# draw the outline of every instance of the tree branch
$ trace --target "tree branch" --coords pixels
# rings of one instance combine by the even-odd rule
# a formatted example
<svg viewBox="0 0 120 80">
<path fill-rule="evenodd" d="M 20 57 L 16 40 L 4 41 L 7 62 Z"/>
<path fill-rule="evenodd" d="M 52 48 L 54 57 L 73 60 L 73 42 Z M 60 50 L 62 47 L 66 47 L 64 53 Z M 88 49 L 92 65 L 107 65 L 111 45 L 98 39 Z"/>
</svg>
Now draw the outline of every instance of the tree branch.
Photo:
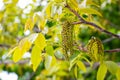
<svg viewBox="0 0 120 80">
<path fill-rule="evenodd" d="M 66 7 L 72 12 L 79 18 L 80 22 L 75 22 L 77 23 L 73 22 L 76 24 L 81 24 L 81 23 L 90 25 L 94 27 L 100 31 L 105 33 L 111 36 L 113 36 L 120 39 L 120 36 L 110 32 L 104 29 L 103 29 L 99 26 L 91 22 L 86 21 L 77 13 L 79 12 L 77 12 L 73 9 L 67 4 L 64 6 Z"/>
<path fill-rule="evenodd" d="M 104 52 L 108 52 L 111 53 L 116 52 L 120 52 L 120 48 L 118 48 L 116 49 L 108 50 L 104 50 Z M 87 52 L 87 48 L 86 48 L 82 46 L 79 46 L 77 47 L 80 51 Z"/>
<path fill-rule="evenodd" d="M 11 45 L 4 44 L 0 44 L 0 48 L 1 47 L 9 48 L 10 46 Z"/>
<path fill-rule="evenodd" d="M 118 49 L 106 50 L 103 52 L 110 52 L 108 53 L 116 52 L 120 52 L 120 48 L 116 48 Z"/>
</svg>

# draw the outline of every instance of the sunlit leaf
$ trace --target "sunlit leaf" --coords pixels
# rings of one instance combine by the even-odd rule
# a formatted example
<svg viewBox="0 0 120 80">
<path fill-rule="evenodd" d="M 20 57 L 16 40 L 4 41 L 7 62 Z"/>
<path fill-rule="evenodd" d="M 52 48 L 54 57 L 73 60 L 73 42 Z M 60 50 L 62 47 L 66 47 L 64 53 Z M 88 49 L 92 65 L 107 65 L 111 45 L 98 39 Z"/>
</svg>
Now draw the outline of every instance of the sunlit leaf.
<svg viewBox="0 0 120 80">
<path fill-rule="evenodd" d="M 61 76 L 67 76 L 69 74 L 67 72 L 60 70 L 62 71 L 57 71 L 56 75 Z"/>
<path fill-rule="evenodd" d="M 77 61 L 77 66 L 82 70 L 85 72 L 86 72 L 86 68 L 83 62 L 81 61 Z"/>
<path fill-rule="evenodd" d="M 45 11 L 46 11 L 47 18 L 50 18 L 51 16 L 51 14 L 52 2 L 48 3 L 48 4 Z"/>
<path fill-rule="evenodd" d="M 37 21 L 39 16 L 36 14 L 34 14 L 33 19 L 33 23 L 34 25 Z"/>
<path fill-rule="evenodd" d="M 118 70 L 118 66 L 115 62 L 111 61 L 106 61 L 105 63 L 109 72 L 113 73 L 111 74 L 116 74 L 117 70 Z"/>
<path fill-rule="evenodd" d="M 28 30 L 28 29 L 32 30 L 34 26 L 34 24 L 31 18 L 28 18 L 25 24 L 25 28 L 24 31 Z"/>
<path fill-rule="evenodd" d="M 36 46 L 40 47 L 41 51 L 42 50 L 44 49 L 46 45 L 46 41 L 44 35 L 41 33 L 39 33 L 34 43 L 36 44 L 34 45 L 38 45 Z"/>
<path fill-rule="evenodd" d="M 91 0 L 86 0 L 86 4 L 89 5 L 93 5 L 99 7 L 101 7 L 95 3 Z"/>
<path fill-rule="evenodd" d="M 54 51 L 52 46 L 46 46 L 46 48 L 45 49 L 47 54 L 53 56 L 54 55 Z"/>
<path fill-rule="evenodd" d="M 96 10 L 91 8 L 79 8 L 79 12 L 85 14 L 85 13 L 88 14 L 95 14 L 102 17 L 102 14 Z"/>
<path fill-rule="evenodd" d="M 119 69 L 118 69 L 116 74 L 117 80 L 120 80 L 120 66 Z"/>
<path fill-rule="evenodd" d="M 75 66 L 74 70 L 74 74 L 77 79 L 77 66 Z"/>
<path fill-rule="evenodd" d="M 25 38 L 29 39 L 27 40 L 30 41 L 32 43 L 35 41 L 38 35 L 38 33 L 34 33 Z"/>
<path fill-rule="evenodd" d="M 45 26 L 46 22 L 45 18 L 44 20 L 43 18 L 39 23 L 38 25 L 39 29 L 43 30 Z"/>
<path fill-rule="evenodd" d="M 20 42 L 20 44 L 15 48 L 13 56 L 13 61 L 16 62 L 20 60 L 24 54 L 26 52 L 30 49 L 31 45 L 31 44 L 28 40 L 24 39 L 23 38 Z"/>
<path fill-rule="evenodd" d="M 97 75 L 97 80 L 104 80 L 105 76 L 107 72 L 107 68 L 105 64 L 103 64 L 105 63 L 101 64 L 98 70 Z"/>
<path fill-rule="evenodd" d="M 15 47 L 9 51 L 7 55 L 8 56 L 12 54 L 15 50 L 17 47 Z"/>
<path fill-rule="evenodd" d="M 15 62 L 19 61 L 22 57 L 21 51 L 19 47 L 17 47 L 14 52 L 13 55 L 13 61 Z"/>
<path fill-rule="evenodd" d="M 36 70 L 42 59 L 41 54 L 41 50 L 38 46 L 34 46 L 32 50 L 31 56 L 31 60 L 34 72 Z"/>
<path fill-rule="evenodd" d="M 72 8 L 76 10 L 78 9 L 78 4 L 76 0 L 69 0 L 68 2 L 71 7 Z"/>
<path fill-rule="evenodd" d="M 54 56 L 52 56 L 46 55 L 45 58 L 45 67 L 46 69 L 50 69 L 52 66 L 56 64 L 56 60 Z"/>
</svg>

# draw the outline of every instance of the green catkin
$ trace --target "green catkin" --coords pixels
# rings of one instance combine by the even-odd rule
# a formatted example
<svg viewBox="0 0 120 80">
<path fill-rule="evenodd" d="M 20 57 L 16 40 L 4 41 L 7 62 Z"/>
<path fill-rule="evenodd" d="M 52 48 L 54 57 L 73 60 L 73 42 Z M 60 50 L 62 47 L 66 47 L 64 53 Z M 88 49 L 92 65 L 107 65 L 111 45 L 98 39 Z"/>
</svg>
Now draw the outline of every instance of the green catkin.
<svg viewBox="0 0 120 80">
<path fill-rule="evenodd" d="M 96 62 L 100 61 L 101 63 L 103 61 L 104 53 L 104 48 L 102 43 L 100 39 L 93 37 L 92 37 L 88 43 L 87 48 L 89 55 L 92 61 Z"/>
<path fill-rule="evenodd" d="M 61 31 L 62 39 L 62 46 L 63 52 L 66 58 L 68 58 L 70 54 L 71 56 L 73 53 L 73 26 L 70 22 L 66 21 L 64 23 L 63 21 L 62 28 L 62 33 Z"/>
</svg>

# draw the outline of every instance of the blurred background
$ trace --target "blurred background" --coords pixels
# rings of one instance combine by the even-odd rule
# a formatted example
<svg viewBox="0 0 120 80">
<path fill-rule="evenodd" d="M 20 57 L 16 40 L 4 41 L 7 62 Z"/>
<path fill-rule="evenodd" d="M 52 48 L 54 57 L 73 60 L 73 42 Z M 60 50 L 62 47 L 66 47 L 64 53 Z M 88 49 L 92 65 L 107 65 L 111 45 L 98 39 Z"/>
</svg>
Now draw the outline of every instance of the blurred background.
<svg viewBox="0 0 120 80">
<path fill-rule="evenodd" d="M 24 28 L 26 20 L 31 17 L 32 17 L 37 14 L 39 16 L 37 17 L 42 16 L 44 10 L 46 6 L 50 0 L 0 0 L 0 80 L 35 80 L 39 76 L 41 72 L 44 68 L 44 62 L 40 63 L 39 68 L 36 72 L 33 72 L 32 68 L 31 67 L 29 59 L 31 54 L 28 52 L 24 55 L 22 60 L 17 63 L 14 63 L 12 60 L 12 56 L 7 57 L 6 55 L 8 54 L 9 50 L 15 46 L 20 40 L 31 33 L 29 30 L 28 30 L 24 32 Z M 113 33 L 120 35 L 120 0 L 92 0 L 95 1 L 100 7 L 100 9 L 99 9 L 103 16 L 104 17 L 100 18 L 95 15 L 94 19 L 97 21 L 99 21 L 103 28 Z M 81 26 L 77 31 L 78 35 L 77 36 L 78 40 L 85 46 L 90 38 L 91 38 L 91 36 L 99 37 L 102 41 L 104 45 L 105 50 L 115 49 L 116 48 L 120 48 L 120 40 L 116 38 L 110 36 L 97 30 L 90 27 L 83 27 Z M 56 20 L 50 19 L 46 22 L 44 30 L 46 35 L 46 39 L 49 38 L 51 38 L 52 35 L 56 34 L 59 29 L 54 29 L 54 25 L 58 22 L 54 21 Z M 120 52 L 118 53 L 105 53 L 105 56 L 106 60 L 112 60 L 116 62 L 120 62 Z M 95 70 L 85 76 L 87 78 L 84 80 L 95 80 L 95 76 L 96 70 Z M 108 74 L 108 78 L 105 80 L 114 80 L 114 76 Z M 37 32 L 36 28 L 34 32 Z M 84 1 L 82 0 L 77 0 L 80 1 Z M 38 24 L 34 25 L 37 26 L 37 25 Z M 55 40 L 57 39 L 56 37 Z"/>
</svg>

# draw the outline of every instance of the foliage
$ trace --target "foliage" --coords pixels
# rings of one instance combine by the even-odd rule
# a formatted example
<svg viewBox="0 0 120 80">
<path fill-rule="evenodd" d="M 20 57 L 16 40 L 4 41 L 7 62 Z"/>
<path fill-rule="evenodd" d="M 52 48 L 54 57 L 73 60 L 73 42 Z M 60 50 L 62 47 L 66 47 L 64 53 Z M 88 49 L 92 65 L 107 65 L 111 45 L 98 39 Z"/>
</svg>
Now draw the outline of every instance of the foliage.
<svg viewBox="0 0 120 80">
<path fill-rule="evenodd" d="M 4 6 L 6 8 L 0 11 L 0 43 L 1 63 L 4 63 L 4 60 L 12 60 L 17 64 L 8 64 L 10 63 L 0 64 L 1 70 L 6 70 L 9 72 L 15 72 L 19 75 L 19 80 L 25 79 L 30 80 L 70 80 L 74 79 L 79 80 L 92 80 L 96 79 L 99 80 L 103 80 L 120 79 L 120 66 L 116 63 L 120 61 L 118 54 L 112 53 L 114 54 L 107 54 L 108 49 L 119 48 L 119 41 L 120 37 L 116 33 L 120 33 L 119 26 L 119 20 L 116 20 L 116 16 L 120 16 L 120 9 L 118 13 L 119 5 L 120 1 L 114 1 L 110 0 L 106 1 L 102 0 L 50 0 L 44 1 L 40 0 L 37 3 L 37 0 L 33 0 L 32 3 L 23 8 L 23 9 L 17 6 L 18 0 L 11 0 L 11 2 L 8 0 L 3 0 Z M 25 59 L 23 56 L 27 54 L 31 55 Z M 114 9 L 113 16 L 109 16 Z M 45 6 L 40 3 L 47 2 Z M 29 9 L 31 7 L 30 11 L 25 12 L 25 10 Z M 25 65 L 17 66 L 20 64 L 24 64 Z M 36 3 L 40 5 L 37 6 L 35 5 Z M 107 34 L 112 35 L 108 36 Z M 29 77 L 29 79 L 26 78 Z"/>
</svg>

